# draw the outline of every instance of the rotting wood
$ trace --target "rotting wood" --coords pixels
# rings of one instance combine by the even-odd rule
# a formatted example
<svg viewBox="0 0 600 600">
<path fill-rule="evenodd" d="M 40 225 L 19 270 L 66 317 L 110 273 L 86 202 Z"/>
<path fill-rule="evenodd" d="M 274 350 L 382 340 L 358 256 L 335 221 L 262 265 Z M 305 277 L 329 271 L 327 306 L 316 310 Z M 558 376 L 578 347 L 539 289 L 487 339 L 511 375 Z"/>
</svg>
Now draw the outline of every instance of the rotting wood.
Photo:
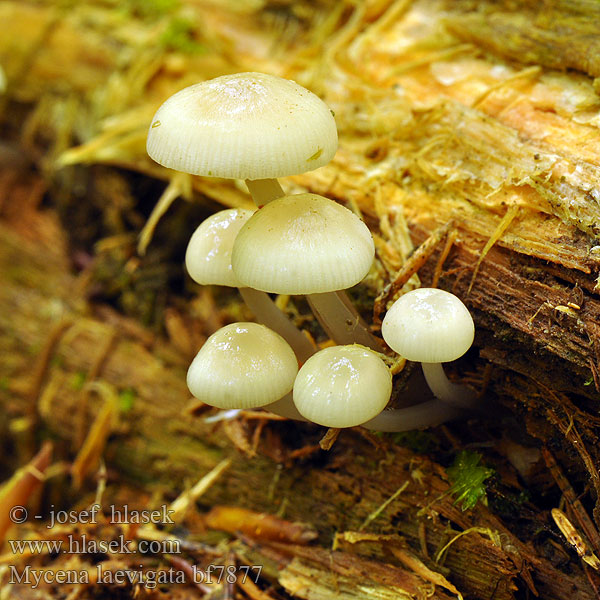
<svg viewBox="0 0 600 600">
<path fill-rule="evenodd" d="M 285 498 L 285 518 L 318 526 L 320 543 L 324 543 L 333 532 L 359 528 L 368 516 L 397 491 L 397 481 L 411 481 L 396 502 L 402 505 L 401 511 L 383 510 L 377 518 L 377 531 L 398 532 L 417 548 L 425 522 L 427 546 L 432 555 L 446 537 L 448 522 L 460 531 L 476 526 L 488 530 L 501 540 L 499 546 L 486 537 L 475 534 L 465 536 L 453 544 L 444 565 L 452 571 L 452 581 L 463 593 L 480 598 L 488 597 L 494 586 L 497 598 L 512 598 L 513 581 L 526 582 L 530 576 L 539 592 L 552 596 L 552 588 L 561 589 L 566 577 L 574 589 L 573 598 L 591 599 L 583 573 L 570 576 L 558 571 L 507 530 L 483 505 L 464 514 L 445 493 L 449 489 L 441 467 L 398 446 L 374 446 L 351 433 L 343 433 L 331 452 L 338 465 L 332 470 L 286 460 L 284 447 L 279 458 L 289 465 L 281 472 L 272 460 L 259 456 L 250 460 L 231 453 L 216 425 L 208 425 L 184 412 L 189 397 L 184 382 L 184 363 L 161 361 L 135 339 L 124 334 L 107 358 L 99 379 L 118 389 L 134 387 L 136 397 L 132 407 L 119 415 L 118 433 L 108 440 L 104 455 L 111 465 L 132 480 L 147 481 L 149 476 L 178 491 L 184 490 L 185 482 L 216 466 L 226 455 L 233 459 L 226 478 L 215 483 L 203 496 L 202 504 L 240 503 L 242 489 L 245 508 L 275 514 Z M 76 407 L 81 393 L 71 385 L 73 374 L 91 369 L 97 357 L 93 350 L 113 331 L 113 326 L 72 311 L 80 302 L 68 294 L 75 281 L 56 289 L 65 297 L 42 294 L 28 282 L 49 277 L 68 282 L 59 260 L 40 261 L 36 243 L 26 242 L 0 226 L 0 266 L 10 262 L 28 277 L 12 279 L 0 291 L 0 341 L 2 352 L 10 351 L 13 358 L 9 365 L 2 365 L 2 376 L 8 378 L 8 389 L 0 391 L 0 407 L 15 418 L 19 413 L 19 386 L 12 385 L 27 368 L 29 349 L 45 340 L 48 320 L 58 316 L 47 307 L 58 306 L 76 319 L 77 334 L 56 348 L 39 409 L 44 422 L 66 440 L 75 435 Z M 101 402 L 90 397 L 90 414 L 101 410 Z M 295 548 L 289 550 L 298 561 L 312 560 Z M 272 494 L 270 483 L 277 473 L 276 493 Z M 15 325 L 20 329 L 19 339 L 14 338 Z M 28 320 L 21 330 L 20 320 Z M 269 429 L 271 438 L 278 431 Z"/>
<path fill-rule="evenodd" d="M 182 84 L 182 75 L 194 81 L 234 70 L 261 69 L 297 78 L 325 96 L 335 110 L 342 142 L 335 162 L 320 171 L 296 177 L 290 184 L 326 194 L 358 208 L 379 238 L 380 247 L 404 249 L 406 239 L 394 240 L 394 221 L 417 245 L 451 221 L 456 224 L 454 243 L 420 266 L 418 276 L 425 285 L 435 281 L 465 298 L 477 322 L 476 349 L 464 359 L 466 380 L 523 418 L 531 435 L 566 449 L 572 474 L 583 492 L 589 477 L 596 492 L 594 517 L 599 524 L 598 407 L 600 349 L 598 275 L 600 269 L 598 188 L 600 157 L 598 137 L 600 107 L 594 46 L 598 32 L 597 5 L 585 0 L 550 0 L 542 11 L 532 2 L 441 3 L 431 0 L 368 4 L 319 2 L 319 19 L 287 13 L 290 39 L 265 27 L 268 11 L 196 2 L 198 34 L 211 51 L 189 60 L 155 47 L 156 27 L 137 19 L 132 31 L 104 5 L 92 20 L 85 11 L 58 12 L 52 5 L 4 2 L 0 14 L 14 24 L 0 40 L 0 62 L 8 69 L 10 100 L 34 106 L 24 126 L 23 143 L 32 157 L 41 157 L 36 138 L 50 139 L 44 170 L 54 182 L 70 178 L 64 166 L 84 162 L 134 170 L 153 178 L 169 179 L 168 172 L 150 163 L 144 152 L 145 131 L 155 106 Z M 63 291 L 73 289 L 66 255 L 51 248 L 65 243 L 59 235 L 42 236 L 43 251 L 4 230 L 0 250 L 6 284 L 0 291 L 0 348 L 6 358 L 1 404 L 8 416 L 19 416 L 23 389 L 32 389 L 31 360 L 46 343 L 58 364 L 46 364 L 40 386 L 39 411 L 66 439 L 72 439 L 78 394 L 72 389 L 72 376 L 94 368 L 91 347 L 100 347 L 110 333 L 103 321 L 90 315 L 81 296 Z M 136 480 L 151 475 L 176 485 L 216 465 L 226 448 L 219 424 L 209 427 L 190 415 L 177 417 L 185 405 L 184 366 L 177 354 L 153 344 L 154 335 L 127 320 L 119 320 L 145 339 L 125 335 L 108 357 L 100 377 L 120 390 L 135 388 L 136 400 L 105 449 L 109 462 Z M 207 503 L 229 501 L 242 486 L 250 486 L 250 508 L 273 511 L 282 506 L 300 519 L 312 515 L 324 540 L 335 527 L 355 527 L 398 488 L 363 468 L 354 475 L 379 488 L 361 505 L 347 518 L 338 491 L 360 487 L 349 470 L 307 469 L 324 490 L 293 483 L 290 473 L 277 483 L 299 492 L 302 501 L 313 493 L 315 505 L 276 505 L 256 487 L 275 480 L 271 463 L 259 457 L 245 473 L 239 456 L 228 484 L 216 487 Z M 477 597 L 511 597 L 513 581 L 527 582 L 543 596 L 560 594 L 556 569 L 513 540 L 499 550 L 485 563 L 478 563 L 483 543 L 474 529 L 482 524 L 443 512 L 457 527 L 475 532 L 457 539 L 449 558 L 458 588 Z M 231 423 L 231 435 L 252 455 L 262 438 L 270 441 L 269 455 L 299 471 L 293 459 L 317 453 L 315 439 L 298 449 L 287 448 L 262 419 L 262 429 Z M 248 202 L 242 190 L 223 182 L 192 178 L 196 197 L 233 207 Z M 508 204 L 520 213 L 487 253 L 468 296 L 468 285 L 482 247 L 502 222 Z M 77 334 L 53 346 L 47 334 L 59 315 L 77 318 Z M 14 180 L 2 180 L 0 206 L 5 216 L 15 212 L 8 200 L 23 198 L 23 186 Z M 375 296 L 393 275 L 388 266 L 407 253 L 396 251 L 369 290 Z M 39 220 L 8 218 L 16 230 L 26 230 L 29 241 L 38 232 Z M 587 597 L 590 588 L 574 564 L 572 598 Z M 430 553 L 444 543 L 439 521 L 425 535 Z M 331 454 L 333 462 L 352 449 L 343 431 Z M 422 528 L 400 523 L 401 532 L 411 540 L 423 540 Z M 310 46 L 316 39 L 333 64 L 318 62 Z M 130 44 L 130 60 L 119 64 L 116 48 Z M 365 443 L 359 446 L 367 460 L 383 450 Z M 378 230 L 383 205 L 393 226 Z M 403 465 L 414 457 L 394 448 Z M 92 169 L 81 169 L 85 181 L 93 183 Z M 382 515 L 381 528 L 393 527 L 389 515 Z M 63 152 L 72 136 L 80 146 Z M 174 435 L 182 446 L 171 456 Z M 45 53 L 33 52 L 43 38 Z M 489 588 L 490 573 L 500 574 Z"/>
</svg>

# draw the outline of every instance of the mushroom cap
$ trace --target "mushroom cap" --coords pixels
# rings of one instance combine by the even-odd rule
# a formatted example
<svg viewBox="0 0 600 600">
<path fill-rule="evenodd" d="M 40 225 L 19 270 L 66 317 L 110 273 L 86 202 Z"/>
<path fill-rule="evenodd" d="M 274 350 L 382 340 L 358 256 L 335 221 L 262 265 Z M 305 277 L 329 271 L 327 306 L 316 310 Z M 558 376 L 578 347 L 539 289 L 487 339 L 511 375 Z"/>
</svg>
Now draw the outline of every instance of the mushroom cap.
<svg viewBox="0 0 600 600">
<path fill-rule="evenodd" d="M 329 162 L 337 150 L 337 130 L 332 112 L 320 98 L 293 81 L 262 73 L 240 73 L 218 77 L 190 86 L 171 96 L 158 110 L 152 120 L 147 139 L 147 153 L 157 162 L 166 167 L 197 175 L 255 180 L 303 173 L 317 168 Z"/>
<path fill-rule="evenodd" d="M 257 407 L 272 403 L 284 396 L 292 389 L 294 380 L 298 370 L 297 359 L 292 349 L 282 337 L 265 326 L 254 323 L 239 322 L 228 325 L 220 329 L 208 338 L 190 365 L 187 375 L 187 384 L 190 391 L 196 398 L 209 405 L 224 409 Z"/>
<path fill-rule="evenodd" d="M 237 277 L 244 285 L 263 291 L 282 294 L 315 294 L 349 288 L 362 280 L 370 269 L 374 256 L 374 243 L 370 232 L 364 223 L 349 210 L 333 201 L 318 195 L 305 193 L 280 197 L 256 211 L 241 229 L 236 238 L 232 254 L 232 266 Z"/>
<path fill-rule="evenodd" d="M 358 425 L 372 419 L 384 409 L 389 400 L 392 389 L 392 376 L 384 362 L 373 352 L 360 345 L 332 346 L 320 351 L 307 360 L 298 373 L 293 388 L 293 400 L 300 414 L 309 420 L 328 427 L 349 427 Z"/>
<path fill-rule="evenodd" d="M 405 358 L 412 361 L 437 363 L 455 360 L 464 354 L 471 347 L 474 337 L 474 324 L 471 315 L 466 307 L 458 297 L 444 290 L 429 288 L 419 288 L 406 293 L 397 300 L 387 312 L 382 323 L 382 334 L 385 341 L 392 349 Z"/>
<path fill-rule="evenodd" d="M 252 215 L 253 211 L 239 208 L 222 210 L 210 216 L 201 223 L 192 235 L 186 251 L 185 262 L 187 270 L 192 279 L 202 285 L 221 285 L 239 288 L 240 284 L 234 273 L 231 264 L 231 254 L 235 238 L 241 228 Z"/>
</svg>

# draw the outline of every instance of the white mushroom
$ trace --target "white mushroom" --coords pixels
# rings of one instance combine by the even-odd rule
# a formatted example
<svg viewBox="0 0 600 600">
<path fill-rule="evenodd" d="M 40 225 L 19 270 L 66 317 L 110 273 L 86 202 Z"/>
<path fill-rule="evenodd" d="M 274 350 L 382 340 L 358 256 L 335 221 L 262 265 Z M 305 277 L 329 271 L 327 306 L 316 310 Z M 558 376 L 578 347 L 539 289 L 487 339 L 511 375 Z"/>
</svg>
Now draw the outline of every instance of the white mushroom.
<svg viewBox="0 0 600 600">
<path fill-rule="evenodd" d="M 224 409 L 260 407 L 275 402 L 290 392 L 298 369 L 298 364 L 293 351 L 283 338 L 263 325 L 252 323 L 234 323 L 220 329 L 209 337 L 196 356 L 188 370 L 187 383 L 189 390 L 196 398 L 209 405 Z"/>
<path fill-rule="evenodd" d="M 319 351 L 302 366 L 295 380 L 293 391 L 293 400 L 299 413 L 307 419 L 321 425 L 338 428 L 355 426 L 371 419 L 383 410 L 389 400 L 392 389 L 392 378 L 389 370 L 383 361 L 373 351 L 358 345 L 330 347 Z"/>
<path fill-rule="evenodd" d="M 238 209 L 227 209 L 218 212 L 205 219 L 197 228 L 190 239 L 186 252 L 185 259 L 186 268 L 191 278 L 201 285 L 219 285 L 237 287 L 241 285 L 234 273 L 231 264 L 231 254 L 235 238 L 241 228 L 253 214 L 252 210 Z"/>
<path fill-rule="evenodd" d="M 337 293 L 359 283 L 369 271 L 374 257 L 374 242 L 366 225 L 349 210 L 331 200 L 315 194 L 298 194 L 278 198 L 255 213 L 241 229 L 235 241 L 232 256 L 233 271 L 242 283 L 255 289 L 282 294 L 305 294 L 317 316 L 332 339 L 341 344 L 358 343 L 376 349 L 380 348 L 379 342 L 360 321 L 352 305 Z"/>
<path fill-rule="evenodd" d="M 245 179 L 257 206 L 261 206 L 284 194 L 276 178 L 311 171 L 329 162 L 337 150 L 337 131 L 332 112 L 323 101 L 314 94 L 293 81 L 262 73 L 238 73 L 220 77 L 190 86 L 173 95 L 159 108 L 152 121 L 147 140 L 147 152 L 154 160 L 166 167 L 192 174 L 217 177 Z"/>
<path fill-rule="evenodd" d="M 387 344 L 395 351 L 408 360 L 421 362 L 426 381 L 436 397 L 445 402 L 464 408 L 472 408 L 477 401 L 474 392 L 467 387 L 451 383 L 445 374 L 441 363 L 455 360 L 464 354 L 471 346 L 474 338 L 474 327 L 473 320 L 467 308 L 455 295 L 442 290 L 430 288 L 419 288 L 406 293 L 397 300 L 387 312 L 382 324 L 382 334 Z"/>
</svg>

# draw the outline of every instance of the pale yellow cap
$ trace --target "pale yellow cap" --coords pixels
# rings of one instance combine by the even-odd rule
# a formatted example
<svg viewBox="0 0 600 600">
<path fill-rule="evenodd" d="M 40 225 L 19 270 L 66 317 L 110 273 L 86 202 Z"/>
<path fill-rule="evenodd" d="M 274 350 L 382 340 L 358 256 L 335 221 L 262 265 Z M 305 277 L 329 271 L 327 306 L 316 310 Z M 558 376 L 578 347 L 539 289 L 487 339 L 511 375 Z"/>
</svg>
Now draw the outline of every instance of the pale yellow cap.
<svg viewBox="0 0 600 600">
<path fill-rule="evenodd" d="M 360 282 L 370 270 L 374 256 L 374 243 L 369 229 L 354 213 L 333 201 L 315 194 L 298 194 L 281 197 L 269 203 L 256 212 L 241 229 L 236 238 L 232 254 L 232 266 L 237 277 L 244 285 L 263 291 L 282 294 L 311 294 L 346 289 Z"/>
<path fill-rule="evenodd" d="M 472 345 L 474 337 L 474 323 L 469 311 L 459 298 L 447 291 L 430 288 L 419 288 L 406 293 L 397 300 L 387 312 L 382 323 L 382 334 L 385 341 L 392 349 L 403 357 L 411 361 L 436 363 L 453 361 L 463 355 Z"/>
<path fill-rule="evenodd" d="M 231 264 L 231 254 L 235 238 L 241 228 L 252 215 L 253 211 L 239 208 L 219 211 L 202 222 L 192 235 L 186 251 L 185 260 L 186 268 L 191 278 L 201 285 L 220 285 L 234 287 L 239 287 L 240 283 L 234 273 Z"/>
<path fill-rule="evenodd" d="M 257 407 L 272 403 L 286 395 L 292 388 L 298 369 L 297 359 L 289 344 L 279 335 L 262 324 L 240 322 L 228 325 L 220 329 L 208 338 L 190 365 L 187 376 L 187 384 L 190 391 L 194 396 L 206 404 L 224 409 Z"/>
<path fill-rule="evenodd" d="M 151 158 L 165 167 L 197 175 L 255 180 L 303 173 L 317 168 L 329 162 L 337 150 L 337 128 L 331 111 L 319 97 L 293 81 L 262 73 L 240 73 L 220 77 L 187 87 L 171 97 L 159 108 L 152 121 L 147 138 L 147 151 Z"/>
<path fill-rule="evenodd" d="M 349 427 L 361 424 L 373 418 L 383 410 L 388 402 L 392 391 L 392 379 L 390 371 L 382 360 L 373 352 L 360 345 L 347 345 L 330 347 L 320 351 L 307 360 L 298 373 L 293 387 L 293 400 L 300 414 L 310 421 L 329 427 Z"/>
</svg>

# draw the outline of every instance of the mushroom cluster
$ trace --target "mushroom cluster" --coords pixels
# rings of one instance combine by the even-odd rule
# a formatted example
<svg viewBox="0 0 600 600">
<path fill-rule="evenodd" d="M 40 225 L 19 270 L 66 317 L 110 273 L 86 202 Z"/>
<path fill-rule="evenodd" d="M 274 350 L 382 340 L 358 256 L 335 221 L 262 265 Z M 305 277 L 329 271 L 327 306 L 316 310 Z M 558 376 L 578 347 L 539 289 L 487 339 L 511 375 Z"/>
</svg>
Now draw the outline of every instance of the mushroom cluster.
<svg viewBox="0 0 600 600">
<path fill-rule="evenodd" d="M 192 174 L 245 180 L 258 210 L 229 209 L 218 212 L 200 224 L 192 236 L 186 254 L 186 270 L 197 283 L 237 287 L 259 323 L 233 323 L 210 335 L 190 366 L 187 379 L 191 393 L 206 404 L 228 410 L 264 407 L 290 418 L 303 419 L 334 428 L 359 425 L 384 431 L 399 431 L 441 423 L 473 405 L 475 397 L 469 389 L 448 382 L 441 364 L 461 356 L 473 342 L 473 322 L 467 309 L 454 295 L 438 290 L 417 289 L 404 295 L 390 308 L 382 324 L 382 334 L 387 344 L 404 358 L 422 362 L 424 375 L 437 399 L 406 408 L 385 410 L 392 392 L 392 375 L 381 355 L 383 343 L 369 331 L 343 291 L 361 281 L 370 270 L 374 257 L 374 241 L 366 225 L 352 212 L 332 200 L 312 193 L 285 195 L 276 178 L 308 171 L 328 163 L 337 149 L 337 132 L 332 112 L 318 97 L 294 82 L 262 73 L 242 73 L 209 80 L 183 89 L 167 100 L 157 111 L 148 134 L 147 149 L 150 156 L 164 166 Z M 269 294 L 303 294 L 334 345 L 318 352 L 311 338 L 296 327 L 270 298 Z"/>
</svg>

